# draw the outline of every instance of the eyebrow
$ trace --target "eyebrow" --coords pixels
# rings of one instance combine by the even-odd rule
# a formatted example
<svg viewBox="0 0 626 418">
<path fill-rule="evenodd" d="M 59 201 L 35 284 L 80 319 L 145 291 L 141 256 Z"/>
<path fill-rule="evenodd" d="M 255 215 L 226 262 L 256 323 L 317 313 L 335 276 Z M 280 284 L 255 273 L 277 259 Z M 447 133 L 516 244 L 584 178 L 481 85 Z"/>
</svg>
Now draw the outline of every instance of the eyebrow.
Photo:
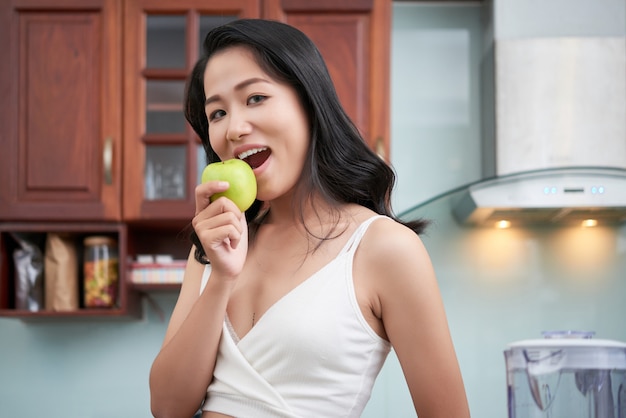
<svg viewBox="0 0 626 418">
<path fill-rule="evenodd" d="M 247 79 L 237 84 L 234 89 L 237 90 L 235 91 L 241 90 L 248 86 L 252 84 L 259 83 L 269 83 L 269 81 L 263 78 L 256 77 L 252 77 L 254 78 Z M 206 98 L 205 102 L 205 106 L 206 106 L 211 103 L 219 100 L 220 96 L 218 95 L 214 95 L 207 98 Z"/>
</svg>

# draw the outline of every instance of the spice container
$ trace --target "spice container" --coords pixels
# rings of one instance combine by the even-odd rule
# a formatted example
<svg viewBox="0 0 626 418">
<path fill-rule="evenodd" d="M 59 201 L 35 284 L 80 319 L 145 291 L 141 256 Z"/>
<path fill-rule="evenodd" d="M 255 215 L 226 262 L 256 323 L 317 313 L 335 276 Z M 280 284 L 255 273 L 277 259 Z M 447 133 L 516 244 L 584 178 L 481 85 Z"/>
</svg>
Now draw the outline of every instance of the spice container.
<svg viewBox="0 0 626 418">
<path fill-rule="evenodd" d="M 85 308 L 102 308 L 113 307 L 116 303 L 119 278 L 119 262 L 116 239 L 106 236 L 91 236 L 84 239 L 84 261 L 83 265 L 84 279 L 83 302 Z"/>
</svg>

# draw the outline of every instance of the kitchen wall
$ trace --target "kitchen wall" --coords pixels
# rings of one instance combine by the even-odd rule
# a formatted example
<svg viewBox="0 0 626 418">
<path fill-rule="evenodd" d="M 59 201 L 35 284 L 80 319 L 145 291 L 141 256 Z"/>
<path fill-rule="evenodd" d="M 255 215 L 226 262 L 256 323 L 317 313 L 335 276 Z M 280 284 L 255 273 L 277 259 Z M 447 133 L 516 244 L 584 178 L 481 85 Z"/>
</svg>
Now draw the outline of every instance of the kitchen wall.
<svg viewBox="0 0 626 418">
<path fill-rule="evenodd" d="M 494 36 L 508 39 L 541 36 L 626 36 L 626 3 L 622 0 L 494 0 L 492 12 L 477 5 L 396 4 L 394 8 L 392 75 L 392 162 L 398 174 L 398 193 L 394 198 L 395 209 L 409 217 L 431 218 L 434 222 L 423 239 L 436 269 L 473 416 L 481 418 L 506 418 L 506 377 L 503 351 L 509 342 L 543 337 L 540 332 L 550 330 L 593 330 L 596 338 L 626 341 L 626 328 L 622 319 L 626 317 L 626 227 L 586 229 L 530 228 L 522 230 L 492 230 L 461 228 L 452 217 L 451 208 L 459 193 L 453 190 L 479 179 L 481 174 L 480 73 L 484 54 Z M 376 387 L 369 417 L 415 417 L 396 358 L 391 356 Z M 497 25 L 490 24 L 494 15 Z"/>
<path fill-rule="evenodd" d="M 146 305 L 146 317 L 139 321 L 100 321 L 89 319 L 84 320 L 23 322 L 15 319 L 0 318 L 0 418 L 33 418 L 43 416 L 54 418 L 132 418 L 150 417 L 149 408 L 148 375 L 149 367 L 161 344 L 166 324 L 156 311 Z M 161 315 L 169 315 L 175 301 L 175 295 L 156 296 L 155 301 L 162 311 Z"/>
<path fill-rule="evenodd" d="M 626 302 L 626 229 L 490 231 L 459 228 L 450 216 L 450 202 L 455 194 L 448 194 L 411 212 L 435 220 L 424 240 L 435 265 L 467 389 L 472 415 L 478 418 L 502 418 L 506 416 L 506 392 L 503 350 L 508 342 L 540 336 L 540 331 L 552 329 L 583 329 L 596 331 L 596 337 L 626 341 Z M 482 6 L 395 3 L 392 42 L 392 162 L 398 174 L 398 189 L 393 202 L 400 213 L 454 188 L 480 178 L 480 70 L 484 27 Z M 125 322 L 83 320 L 26 322 L 13 319 L 0 318 L 0 417 L 30 418 L 43 415 L 53 418 L 149 418 L 148 369 L 160 345 L 176 295 L 154 294 L 151 303 L 145 302 L 145 319 Z M 392 353 L 376 384 L 365 418 L 399 418 L 416 416 L 397 361 Z M 548 7 L 561 11 L 561 19 L 571 22 L 572 28 L 579 28 L 589 15 L 607 20 L 612 35 L 626 35 L 624 0 L 554 0 L 549 2 L 535 0 L 538 9 Z M 496 2 L 496 13 L 502 13 L 517 4 L 512 0 Z M 546 22 L 554 14 L 543 12 L 523 19 Z M 515 19 L 506 27 L 494 31 L 515 36 Z"/>
<path fill-rule="evenodd" d="M 437 273 L 473 416 L 483 418 L 502 418 L 507 416 L 506 401 L 506 375 L 503 351 L 508 343 L 520 340 L 542 338 L 541 332 L 555 330 L 594 330 L 596 339 L 610 339 L 626 342 L 626 302 L 626 228 L 530 228 L 522 230 L 471 229 L 461 227 L 452 219 L 451 210 L 455 196 L 454 192 L 414 211 L 415 215 L 433 219 L 434 223 L 423 240 L 430 254 Z M 410 400 L 402 401 L 401 413 L 384 416 L 410 417 Z M 402 381 L 400 373 L 387 380 Z"/>
<path fill-rule="evenodd" d="M 391 159 L 397 174 L 397 186 L 394 197 L 394 207 L 397 213 L 454 187 L 479 179 L 481 174 L 481 115 L 480 78 L 483 38 L 483 9 L 480 5 L 466 6 L 450 6 L 422 5 L 411 3 L 395 3 L 393 15 L 391 77 Z"/>
</svg>

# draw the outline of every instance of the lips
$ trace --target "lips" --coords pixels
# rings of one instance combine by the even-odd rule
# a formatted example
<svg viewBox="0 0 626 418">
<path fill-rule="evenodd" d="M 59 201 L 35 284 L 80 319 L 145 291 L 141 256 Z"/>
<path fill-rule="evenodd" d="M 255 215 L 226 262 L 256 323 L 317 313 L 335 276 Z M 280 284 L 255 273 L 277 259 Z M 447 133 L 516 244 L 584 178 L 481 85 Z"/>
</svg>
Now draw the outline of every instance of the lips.
<svg viewBox="0 0 626 418">
<path fill-rule="evenodd" d="M 270 157 L 271 151 L 267 148 L 258 148 L 256 149 L 249 150 L 238 155 L 238 159 L 239 158 L 244 161 L 250 165 L 252 169 L 254 169 L 260 166 Z"/>
</svg>

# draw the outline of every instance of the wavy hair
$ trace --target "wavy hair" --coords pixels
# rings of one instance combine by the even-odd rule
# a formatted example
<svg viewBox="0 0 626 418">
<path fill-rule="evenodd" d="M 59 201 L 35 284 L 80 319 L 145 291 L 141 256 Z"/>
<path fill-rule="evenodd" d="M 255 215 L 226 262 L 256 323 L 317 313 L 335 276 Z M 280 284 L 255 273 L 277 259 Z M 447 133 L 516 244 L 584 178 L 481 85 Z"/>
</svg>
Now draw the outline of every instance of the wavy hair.
<svg viewBox="0 0 626 418">
<path fill-rule="evenodd" d="M 209 143 L 208 122 L 205 110 L 204 74 L 208 61 L 215 53 L 231 47 L 244 47 L 251 51 L 259 66 L 271 77 L 294 88 L 307 114 L 310 127 L 310 146 L 298 186 L 300 216 L 303 217 L 302 203 L 314 194 L 321 195 L 335 210 L 345 203 L 355 203 L 387 216 L 405 225 L 418 234 L 423 232 L 428 223 L 424 220 L 402 221 L 395 216 L 391 207 L 391 193 L 395 183 L 395 174 L 392 168 L 370 149 L 340 103 L 333 83 L 321 54 L 313 42 L 304 33 L 289 25 L 276 21 L 257 19 L 239 19 L 213 29 L 206 36 L 203 46 L 203 54 L 194 67 L 187 82 L 185 97 L 185 117 L 201 140 L 209 163 L 221 161 Z M 263 219 L 262 202 L 257 200 L 246 212 L 251 231 L 251 240 Z M 204 261 L 204 252 L 196 235 L 192 231 L 191 238 L 197 248 L 196 259 Z"/>
</svg>

